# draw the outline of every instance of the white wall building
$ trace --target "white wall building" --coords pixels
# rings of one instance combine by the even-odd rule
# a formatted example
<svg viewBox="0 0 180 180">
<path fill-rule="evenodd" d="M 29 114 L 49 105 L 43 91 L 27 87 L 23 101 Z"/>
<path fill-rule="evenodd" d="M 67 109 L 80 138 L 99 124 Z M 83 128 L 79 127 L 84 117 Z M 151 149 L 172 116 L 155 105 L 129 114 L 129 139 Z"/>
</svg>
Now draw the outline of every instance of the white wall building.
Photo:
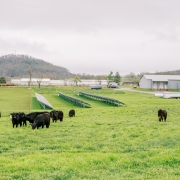
<svg viewBox="0 0 180 180">
<path fill-rule="evenodd" d="M 145 75 L 141 77 L 139 84 L 140 88 L 144 88 L 157 90 L 161 90 L 176 89 L 180 90 L 180 75 Z"/>
<path fill-rule="evenodd" d="M 32 86 L 36 86 L 38 85 L 38 81 L 41 81 L 41 83 L 39 84 L 43 85 L 41 86 L 46 85 L 44 86 L 49 85 L 55 86 L 60 85 L 76 85 L 74 81 L 72 80 L 51 80 L 48 78 L 39 79 L 37 78 L 32 78 L 31 80 L 31 84 Z M 77 82 L 78 86 L 85 86 L 98 85 L 107 86 L 107 80 L 81 80 L 81 82 Z M 30 79 L 28 78 L 22 78 L 20 79 L 11 79 L 11 84 L 21 85 L 24 86 L 28 86 L 30 82 Z"/>
</svg>

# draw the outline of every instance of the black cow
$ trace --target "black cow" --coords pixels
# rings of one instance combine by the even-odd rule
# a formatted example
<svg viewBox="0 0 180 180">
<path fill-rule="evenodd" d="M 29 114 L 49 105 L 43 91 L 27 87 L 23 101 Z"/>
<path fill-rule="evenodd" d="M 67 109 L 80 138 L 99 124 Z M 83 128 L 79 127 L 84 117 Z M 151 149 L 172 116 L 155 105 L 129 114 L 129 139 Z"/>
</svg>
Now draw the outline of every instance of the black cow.
<svg viewBox="0 0 180 180">
<path fill-rule="evenodd" d="M 50 112 L 50 118 L 51 116 L 53 123 L 55 120 L 55 122 L 59 119 L 61 121 L 63 121 L 64 113 L 62 111 L 58 111 L 54 110 Z"/>
<path fill-rule="evenodd" d="M 159 111 L 158 109 L 158 118 L 160 122 L 164 120 L 165 122 L 167 118 L 167 111 L 165 110 L 160 109 Z"/>
<path fill-rule="evenodd" d="M 20 126 L 22 126 L 22 121 L 19 114 L 20 113 L 14 112 L 10 114 L 10 117 L 12 121 L 13 127 L 13 129 L 15 125 L 16 127 L 17 128 L 20 123 Z"/>
<path fill-rule="evenodd" d="M 47 113 L 49 112 L 44 111 L 46 112 L 32 112 L 28 114 L 27 113 L 24 117 L 24 119 L 29 121 L 30 124 L 33 124 L 34 122 L 34 121 L 39 114 Z"/>
<path fill-rule="evenodd" d="M 50 124 L 50 114 L 48 113 L 42 113 L 44 114 L 39 114 L 34 121 L 34 124 L 33 122 L 32 127 L 33 131 L 36 127 L 38 129 L 40 127 L 44 128 L 44 124 L 46 127 L 47 128 L 49 128 Z"/>
<path fill-rule="evenodd" d="M 75 110 L 73 109 L 69 111 L 69 117 L 73 117 L 74 116 L 75 118 Z"/>
<path fill-rule="evenodd" d="M 19 116 L 20 120 L 21 121 L 23 126 L 25 125 L 26 126 L 27 125 L 25 117 L 25 113 L 23 112 L 19 112 Z"/>
</svg>

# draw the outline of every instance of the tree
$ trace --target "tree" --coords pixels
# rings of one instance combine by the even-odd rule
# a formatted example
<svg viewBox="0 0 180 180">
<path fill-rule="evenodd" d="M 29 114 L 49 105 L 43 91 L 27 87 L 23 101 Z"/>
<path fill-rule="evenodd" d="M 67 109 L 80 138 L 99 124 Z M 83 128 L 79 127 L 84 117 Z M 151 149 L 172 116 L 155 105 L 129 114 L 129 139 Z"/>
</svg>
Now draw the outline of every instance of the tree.
<svg viewBox="0 0 180 180">
<path fill-rule="evenodd" d="M 43 75 L 39 75 L 37 79 L 37 83 L 40 90 L 41 83 L 43 78 Z"/>
<path fill-rule="evenodd" d="M 118 72 L 117 71 L 114 77 L 114 82 L 116 82 L 119 86 L 120 82 L 120 78 L 121 78 Z"/>
<path fill-rule="evenodd" d="M 136 74 L 132 72 L 128 74 L 124 77 L 125 81 L 134 82 L 139 82 L 140 78 L 140 76 L 136 76 Z"/>
<path fill-rule="evenodd" d="M 79 81 L 80 83 L 81 81 L 81 80 L 79 76 L 75 76 L 74 79 L 74 81 L 77 87 Z"/>
<path fill-rule="evenodd" d="M 29 66 L 27 71 L 29 75 L 29 86 L 31 86 L 32 71 L 31 66 Z"/>
<path fill-rule="evenodd" d="M 113 82 L 114 78 L 112 70 L 109 75 L 107 77 L 107 83 L 110 84 L 108 83 Z"/>
<path fill-rule="evenodd" d="M 0 84 L 5 84 L 6 83 L 6 79 L 3 77 L 1 77 L 0 80 Z"/>
</svg>

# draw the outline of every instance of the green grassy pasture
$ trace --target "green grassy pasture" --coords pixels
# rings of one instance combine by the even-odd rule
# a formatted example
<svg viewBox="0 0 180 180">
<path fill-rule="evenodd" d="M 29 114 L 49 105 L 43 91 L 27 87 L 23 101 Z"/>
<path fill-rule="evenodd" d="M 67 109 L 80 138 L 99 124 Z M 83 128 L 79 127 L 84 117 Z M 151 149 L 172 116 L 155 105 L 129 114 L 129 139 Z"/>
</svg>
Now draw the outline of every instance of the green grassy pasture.
<svg viewBox="0 0 180 180">
<path fill-rule="evenodd" d="M 122 91 L 105 88 L 101 90 L 91 90 L 86 87 L 43 87 L 39 90 L 36 88 L 24 88 L 18 87 L 14 88 L 0 87 L 0 109 L 2 116 L 0 119 L 0 179 L 5 180 L 17 179 L 26 180 L 37 180 L 41 179 L 52 180 L 68 180 L 91 179 L 106 180 L 123 179 L 143 180 L 147 179 L 166 180 L 180 180 L 180 119 L 179 115 L 180 103 L 180 99 L 165 99 L 153 96 L 152 94 L 139 93 L 139 92 Z M 40 105 L 35 98 L 34 92 L 40 93 L 50 102 L 55 109 L 64 111 L 65 116 L 63 122 L 51 123 L 49 129 L 43 128 L 32 130 L 30 126 L 24 127 L 12 128 L 12 124 L 9 118 L 9 112 L 23 111 L 27 113 L 34 111 L 43 111 Z M 113 98 L 124 102 L 127 106 L 114 107 L 107 104 L 90 99 L 84 98 L 78 96 L 78 91 L 83 91 Z M 93 108 L 82 108 L 74 105 L 57 96 L 59 91 L 73 97 L 79 98 L 91 104 Z M 158 122 L 157 111 L 161 108 L 167 110 L 168 114 L 167 122 Z M 68 111 L 72 108 L 76 110 L 76 117 L 68 118 Z"/>
</svg>

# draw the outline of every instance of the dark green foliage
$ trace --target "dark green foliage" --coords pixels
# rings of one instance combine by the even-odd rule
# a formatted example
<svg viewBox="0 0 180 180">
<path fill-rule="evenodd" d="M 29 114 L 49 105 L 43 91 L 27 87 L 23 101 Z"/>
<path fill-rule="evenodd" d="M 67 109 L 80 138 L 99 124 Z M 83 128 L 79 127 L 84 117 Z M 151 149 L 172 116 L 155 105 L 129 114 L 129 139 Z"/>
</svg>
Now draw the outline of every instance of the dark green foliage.
<svg viewBox="0 0 180 180">
<path fill-rule="evenodd" d="M 6 79 L 3 77 L 1 77 L 0 80 L 0 84 L 5 84 L 6 83 Z"/>
<path fill-rule="evenodd" d="M 115 76 L 114 77 L 114 82 L 115 82 L 119 85 L 120 84 L 120 80 L 121 78 L 119 74 L 119 72 L 116 72 Z"/>
<path fill-rule="evenodd" d="M 109 75 L 107 76 L 108 84 L 114 80 L 113 72 L 111 71 Z"/>
<path fill-rule="evenodd" d="M 111 82 L 116 82 L 119 86 L 121 78 L 118 71 L 117 73 L 116 71 L 116 73 L 114 76 L 112 70 L 108 76 L 107 75 L 108 84 Z"/>
</svg>

